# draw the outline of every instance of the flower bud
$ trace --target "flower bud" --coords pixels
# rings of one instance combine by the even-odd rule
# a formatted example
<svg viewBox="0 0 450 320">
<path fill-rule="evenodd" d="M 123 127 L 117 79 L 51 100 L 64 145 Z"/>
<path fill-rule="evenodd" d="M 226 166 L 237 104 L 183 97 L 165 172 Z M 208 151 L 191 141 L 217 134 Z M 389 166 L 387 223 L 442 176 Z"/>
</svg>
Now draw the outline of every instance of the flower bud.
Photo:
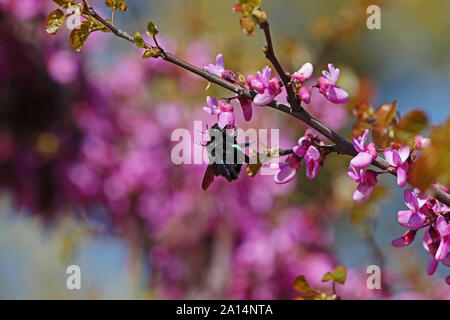
<svg viewBox="0 0 450 320">
<path fill-rule="evenodd" d="M 311 99 L 311 92 L 309 88 L 305 87 L 301 87 L 298 93 L 298 98 L 307 104 L 309 104 Z"/>
</svg>

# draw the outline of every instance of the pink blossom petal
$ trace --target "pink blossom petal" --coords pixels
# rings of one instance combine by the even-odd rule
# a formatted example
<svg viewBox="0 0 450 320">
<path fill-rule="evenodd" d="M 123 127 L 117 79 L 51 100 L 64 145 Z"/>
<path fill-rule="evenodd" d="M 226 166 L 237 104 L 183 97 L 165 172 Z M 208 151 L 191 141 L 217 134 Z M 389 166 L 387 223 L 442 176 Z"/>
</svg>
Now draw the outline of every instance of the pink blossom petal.
<svg viewBox="0 0 450 320">
<path fill-rule="evenodd" d="M 323 76 L 329 80 L 333 85 L 338 81 L 340 73 L 340 70 L 336 68 L 336 70 L 333 65 L 333 64 L 329 63 L 328 66 L 329 71 L 324 71 L 322 72 Z"/>
<path fill-rule="evenodd" d="M 450 267 L 450 252 L 448 252 L 446 258 L 443 260 L 442 261 L 443 264 L 449 267 Z"/>
<path fill-rule="evenodd" d="M 402 161 L 400 156 L 397 150 L 393 150 L 393 161 L 396 167 L 398 167 L 402 165 L 403 161 Z"/>
<path fill-rule="evenodd" d="M 398 211 L 397 217 L 398 221 L 399 224 L 405 227 L 409 227 L 409 223 L 411 216 L 413 212 L 410 210 L 400 210 L 402 211 Z"/>
<path fill-rule="evenodd" d="M 267 84 L 269 81 L 271 77 L 272 71 L 269 66 L 265 66 L 262 70 L 262 73 L 260 73 L 261 79 L 263 83 Z"/>
<path fill-rule="evenodd" d="M 442 260 L 446 259 L 447 255 L 450 245 L 450 240 L 443 240 L 445 239 L 441 240 L 440 244 L 436 252 L 436 256 L 435 257 L 437 261 L 444 261 Z"/>
<path fill-rule="evenodd" d="M 392 246 L 397 247 L 402 247 L 407 245 L 407 244 L 403 238 L 404 237 L 400 237 L 396 239 L 395 239 L 391 242 Z"/>
<path fill-rule="evenodd" d="M 293 149 L 294 153 L 295 153 L 300 157 L 304 157 L 308 149 L 311 145 L 311 142 L 304 137 L 303 137 L 298 140 L 298 146 L 295 146 Z"/>
<path fill-rule="evenodd" d="M 375 186 L 370 184 L 360 183 L 362 184 L 359 184 L 353 195 L 353 200 L 356 202 L 361 202 L 366 200 L 370 197 L 373 190 Z"/>
<path fill-rule="evenodd" d="M 260 81 L 256 79 L 254 80 L 252 80 L 250 84 L 252 89 L 258 92 L 259 93 L 263 93 L 264 91 L 264 84 Z"/>
<path fill-rule="evenodd" d="M 337 104 L 343 104 L 348 102 L 349 98 L 349 96 L 347 92 L 343 89 L 337 86 L 331 85 L 328 89 L 326 93 L 326 96 L 330 102 Z"/>
<path fill-rule="evenodd" d="M 390 165 L 395 167 L 396 166 L 393 159 L 393 155 L 394 151 L 390 148 L 388 148 L 384 151 L 384 155 L 386 160 L 389 164 Z"/>
<path fill-rule="evenodd" d="M 372 161 L 372 158 L 370 154 L 366 152 L 361 152 L 353 158 L 350 163 L 351 165 L 352 166 L 358 169 L 362 169 L 367 167 L 368 166 L 369 166 Z"/>
<path fill-rule="evenodd" d="M 214 114 L 218 105 L 217 101 L 218 100 L 214 97 L 207 96 L 206 101 L 207 101 L 207 105 L 209 106 L 213 113 Z"/>
<path fill-rule="evenodd" d="M 231 112 L 220 112 L 218 118 L 218 124 L 221 129 L 225 128 L 228 124 L 228 128 L 233 128 L 235 123 L 235 119 L 233 113 Z"/>
<path fill-rule="evenodd" d="M 377 158 L 378 154 L 377 149 L 374 143 L 369 143 L 366 148 L 368 153 L 371 155 L 372 160 L 375 160 Z"/>
<path fill-rule="evenodd" d="M 404 191 L 404 200 L 409 209 L 414 210 L 418 210 L 419 208 L 418 198 L 417 197 L 415 193 L 410 189 L 408 189 Z"/>
<path fill-rule="evenodd" d="M 428 230 L 426 230 L 423 236 L 423 240 L 422 242 L 424 249 L 428 252 L 430 251 L 429 246 L 430 246 L 432 241 L 430 233 L 428 228 Z"/>
<path fill-rule="evenodd" d="M 357 152 L 364 152 L 365 150 L 364 144 L 361 143 L 361 137 L 355 138 L 354 137 L 352 138 L 353 144 Z"/>
<path fill-rule="evenodd" d="M 364 145 L 365 145 L 366 141 L 367 141 L 368 137 L 370 131 L 367 129 L 366 129 L 361 139 L 361 144 Z"/>
<path fill-rule="evenodd" d="M 212 115 L 216 113 L 213 113 L 213 112 L 210 107 L 204 107 L 202 108 L 204 112 L 205 111 L 207 114 Z"/>
<path fill-rule="evenodd" d="M 207 65 L 204 69 L 207 71 L 220 77 L 223 70 L 220 70 L 222 69 L 216 67 L 216 66 L 212 64 L 208 64 L 210 65 Z"/>
<path fill-rule="evenodd" d="M 278 173 L 274 176 L 274 182 L 278 184 L 283 184 L 288 182 L 292 180 L 295 176 L 297 172 L 297 170 L 293 168 L 288 164 L 286 163 L 282 163 L 284 164 L 280 164 L 280 169 Z"/>
<path fill-rule="evenodd" d="M 411 230 L 407 230 L 401 237 L 396 239 L 392 241 L 392 245 L 395 247 L 401 247 L 406 246 L 412 243 L 414 240 L 416 233 L 415 231 Z"/>
<path fill-rule="evenodd" d="M 298 95 L 301 100 L 307 104 L 309 104 L 311 100 L 311 93 L 310 89 L 306 87 L 302 87 L 299 91 Z"/>
<path fill-rule="evenodd" d="M 441 215 L 437 218 L 436 223 L 436 228 L 442 237 L 443 236 L 444 236 L 446 232 L 448 227 L 449 227 L 449 224 L 447 224 L 446 219 Z"/>
<path fill-rule="evenodd" d="M 312 160 L 316 161 L 320 159 L 320 153 L 315 146 L 310 146 L 307 151 L 306 155 L 312 159 Z"/>
<path fill-rule="evenodd" d="M 225 67 L 224 58 L 222 54 L 218 54 L 216 57 L 216 66 L 221 67 L 219 68 L 225 69 Z"/>
<path fill-rule="evenodd" d="M 331 76 L 330 80 L 332 83 L 333 84 L 337 83 L 338 80 L 340 75 L 340 70 L 339 68 L 335 68 L 333 64 L 329 63 L 331 64 L 328 64 L 328 68 L 330 72 L 330 76 Z"/>
<path fill-rule="evenodd" d="M 405 162 L 408 158 L 410 153 L 410 147 L 408 146 L 402 146 L 398 151 L 399 157 L 400 155 L 401 163 Z"/>
<path fill-rule="evenodd" d="M 428 257 L 428 261 L 427 274 L 431 276 L 432 275 L 434 274 L 437 268 L 438 264 L 438 262 L 433 255 L 429 254 Z"/>
<path fill-rule="evenodd" d="M 351 166 L 349 168 L 348 174 L 347 172 L 348 177 L 356 182 L 361 182 L 361 178 L 363 171 L 362 169 L 357 169 Z"/>
<path fill-rule="evenodd" d="M 244 118 L 246 121 L 250 121 L 252 118 L 252 107 L 251 103 L 247 105 L 242 105 L 243 114 Z"/>
<path fill-rule="evenodd" d="M 418 207 L 421 208 L 425 205 L 429 198 L 427 194 L 422 193 L 417 189 L 414 190 L 414 191 L 417 196 L 418 203 Z"/>
<path fill-rule="evenodd" d="M 319 166 L 318 162 L 315 161 L 311 161 L 306 163 L 306 175 L 307 179 L 311 180 L 314 179 L 317 175 L 319 170 Z"/>
<path fill-rule="evenodd" d="M 298 71 L 300 72 L 307 78 L 311 77 L 311 76 L 313 72 L 313 65 L 311 63 L 307 62 L 308 63 L 303 64 L 300 70 Z"/>
<path fill-rule="evenodd" d="M 264 106 L 268 104 L 273 100 L 273 96 L 270 95 L 266 93 L 262 94 L 257 94 L 252 102 L 256 105 L 260 106 Z"/>
<path fill-rule="evenodd" d="M 407 169 L 406 171 L 404 167 L 399 167 L 397 170 L 397 183 L 400 188 L 401 186 L 401 188 L 405 186 L 407 182 Z"/>
<path fill-rule="evenodd" d="M 423 226 L 425 222 L 426 218 L 424 215 L 417 211 L 416 211 L 412 213 L 412 214 L 409 221 L 409 225 L 413 230 L 417 230 L 423 227 Z"/>
</svg>

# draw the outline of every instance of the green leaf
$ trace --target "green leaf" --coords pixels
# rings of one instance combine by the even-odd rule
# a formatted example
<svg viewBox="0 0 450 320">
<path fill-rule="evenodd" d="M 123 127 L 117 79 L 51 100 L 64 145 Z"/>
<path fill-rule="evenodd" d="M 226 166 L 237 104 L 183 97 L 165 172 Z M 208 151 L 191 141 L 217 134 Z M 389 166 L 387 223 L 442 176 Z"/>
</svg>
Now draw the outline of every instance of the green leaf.
<svg viewBox="0 0 450 320">
<path fill-rule="evenodd" d="M 345 267 L 340 265 L 336 267 L 333 273 L 334 281 L 339 283 L 344 284 L 346 280 L 347 271 Z"/>
<path fill-rule="evenodd" d="M 423 111 L 417 110 L 412 110 L 402 117 L 402 118 L 398 124 L 395 129 L 395 133 L 396 141 L 403 143 L 407 143 L 412 141 L 415 136 L 419 134 L 427 128 L 428 124 L 428 120 L 426 115 Z"/>
<path fill-rule="evenodd" d="M 376 116 L 376 120 L 377 126 L 384 128 L 388 127 L 394 123 L 397 110 L 396 106 L 396 102 L 395 101 L 392 103 L 386 103 L 379 107 L 375 112 Z"/>
<path fill-rule="evenodd" d="M 373 116 L 374 115 L 374 111 L 371 105 L 366 101 L 361 101 L 361 102 L 355 105 L 353 109 L 353 113 L 358 120 L 365 120 Z"/>
<path fill-rule="evenodd" d="M 364 119 L 365 120 L 357 120 L 354 124 L 352 130 L 352 134 L 354 137 L 358 137 L 363 135 L 366 129 L 370 130 L 368 131 L 372 130 L 372 125 L 368 120 Z"/>
<path fill-rule="evenodd" d="M 159 32 L 158 28 L 156 26 L 153 22 L 149 21 L 151 22 L 148 22 L 147 27 L 147 34 L 152 37 L 156 36 Z"/>
<path fill-rule="evenodd" d="M 333 281 L 334 281 L 334 279 L 333 274 L 332 274 L 329 272 L 328 272 L 323 276 L 322 281 L 322 282 Z"/>
<path fill-rule="evenodd" d="M 80 28 L 73 29 L 70 35 L 70 43 L 73 49 L 77 51 L 81 51 L 82 48 L 87 39 L 90 34 L 90 28 L 89 28 L 91 24 L 89 21 L 85 21 L 81 24 Z"/>
<path fill-rule="evenodd" d="M 431 144 L 423 150 L 421 155 L 417 162 L 413 163 L 409 172 L 408 175 L 412 184 L 422 190 L 427 191 L 433 183 L 438 182 L 444 185 L 450 185 L 450 118 L 448 118 L 445 124 L 432 128 L 429 137 L 431 141 Z"/>
<path fill-rule="evenodd" d="M 305 278 L 304 275 L 301 275 L 295 279 L 294 284 L 294 289 L 302 293 L 304 293 L 306 294 L 314 290 L 309 286 L 309 284 Z"/>
<path fill-rule="evenodd" d="M 142 57 L 143 59 L 156 58 L 160 56 L 160 51 L 156 48 L 149 48 L 151 49 L 146 49 Z"/>
<path fill-rule="evenodd" d="M 124 0 L 105 0 L 105 3 L 107 7 L 114 9 L 118 11 L 127 11 L 127 6 Z"/>
<path fill-rule="evenodd" d="M 323 282 L 331 281 L 336 282 L 343 284 L 345 283 L 346 279 L 346 275 L 347 271 L 345 267 L 341 266 L 337 266 L 334 270 L 333 273 L 328 272 L 323 276 L 322 281 Z"/>
<path fill-rule="evenodd" d="M 267 16 L 266 12 L 263 11 L 258 8 L 254 8 L 251 14 L 252 14 L 253 18 L 255 19 L 257 23 L 262 23 L 266 21 L 267 20 Z"/>
<path fill-rule="evenodd" d="M 63 11 L 60 9 L 56 9 L 49 14 L 46 21 L 46 29 L 47 33 L 52 34 L 56 34 L 59 30 L 64 22 L 66 18 Z"/>
<path fill-rule="evenodd" d="M 127 9 L 128 9 L 126 4 L 124 0 L 117 0 L 116 9 L 116 10 L 121 11 L 127 11 Z"/>
<path fill-rule="evenodd" d="M 135 43 L 137 47 L 142 48 L 146 47 L 145 46 L 145 42 L 142 37 L 140 33 L 138 31 L 134 36 L 133 38 Z"/>
<path fill-rule="evenodd" d="M 246 4 L 256 7 L 260 7 L 261 5 L 261 0 L 240 0 L 240 4 Z"/>
<path fill-rule="evenodd" d="M 54 2 L 60 6 L 64 8 L 70 7 L 68 6 L 71 4 L 71 0 L 53 0 L 53 2 Z"/>
</svg>

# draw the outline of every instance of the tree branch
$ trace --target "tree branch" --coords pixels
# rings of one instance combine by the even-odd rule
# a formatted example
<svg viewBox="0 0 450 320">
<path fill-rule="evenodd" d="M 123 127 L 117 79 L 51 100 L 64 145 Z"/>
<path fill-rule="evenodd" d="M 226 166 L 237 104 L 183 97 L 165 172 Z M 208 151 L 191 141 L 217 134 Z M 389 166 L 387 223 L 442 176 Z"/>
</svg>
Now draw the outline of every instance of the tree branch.
<svg viewBox="0 0 450 320">
<path fill-rule="evenodd" d="M 333 130 L 322 123 L 311 115 L 298 104 L 299 109 L 295 110 L 290 105 L 274 100 L 268 106 L 297 118 L 336 144 L 336 153 L 354 156 L 358 153 L 352 144 Z M 166 54 L 159 56 L 166 61 L 172 63 L 197 75 L 207 80 L 248 99 L 253 100 L 256 93 L 236 85 L 191 64 L 183 60 L 168 52 L 164 52 Z M 115 35 L 128 41 L 134 43 L 133 37 L 125 32 L 112 25 L 96 13 L 92 7 L 88 7 L 88 14 L 101 22 L 109 28 Z M 446 205 L 450 206 L 450 195 L 433 185 L 428 193 L 435 198 Z M 278 61 L 273 54 L 273 48 L 269 57 L 282 78 L 290 78 L 284 72 Z M 383 170 L 387 170 L 390 166 L 385 159 L 378 157 L 371 164 Z M 268 42 L 268 47 L 272 48 L 270 32 L 265 35 Z M 159 49 L 154 47 L 146 43 L 147 48 Z M 268 23 L 266 27 L 262 27 L 266 34 L 268 29 Z M 394 171 L 390 174 L 396 175 Z M 285 88 L 289 92 L 288 87 Z"/>
<path fill-rule="evenodd" d="M 274 51 L 270 29 L 269 23 L 267 21 L 260 23 L 261 30 L 263 29 L 267 44 L 264 49 L 265 56 L 272 64 L 276 70 L 280 77 L 286 89 L 288 97 L 288 101 L 293 108 L 294 111 L 298 112 L 301 108 L 300 104 L 296 97 L 295 93 L 292 86 L 290 77 L 284 70 L 277 58 Z"/>
</svg>

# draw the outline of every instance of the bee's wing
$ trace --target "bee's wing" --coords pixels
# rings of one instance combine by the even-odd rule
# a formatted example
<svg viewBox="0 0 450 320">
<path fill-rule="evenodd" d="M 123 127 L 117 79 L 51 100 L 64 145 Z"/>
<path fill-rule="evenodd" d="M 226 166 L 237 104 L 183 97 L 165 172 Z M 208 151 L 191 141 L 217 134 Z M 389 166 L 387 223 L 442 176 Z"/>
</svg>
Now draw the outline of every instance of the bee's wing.
<svg viewBox="0 0 450 320">
<path fill-rule="evenodd" d="M 215 174 L 214 172 L 214 168 L 212 164 L 209 164 L 207 168 L 203 178 L 202 185 L 202 189 L 206 191 L 213 181 L 214 179 Z"/>
</svg>

